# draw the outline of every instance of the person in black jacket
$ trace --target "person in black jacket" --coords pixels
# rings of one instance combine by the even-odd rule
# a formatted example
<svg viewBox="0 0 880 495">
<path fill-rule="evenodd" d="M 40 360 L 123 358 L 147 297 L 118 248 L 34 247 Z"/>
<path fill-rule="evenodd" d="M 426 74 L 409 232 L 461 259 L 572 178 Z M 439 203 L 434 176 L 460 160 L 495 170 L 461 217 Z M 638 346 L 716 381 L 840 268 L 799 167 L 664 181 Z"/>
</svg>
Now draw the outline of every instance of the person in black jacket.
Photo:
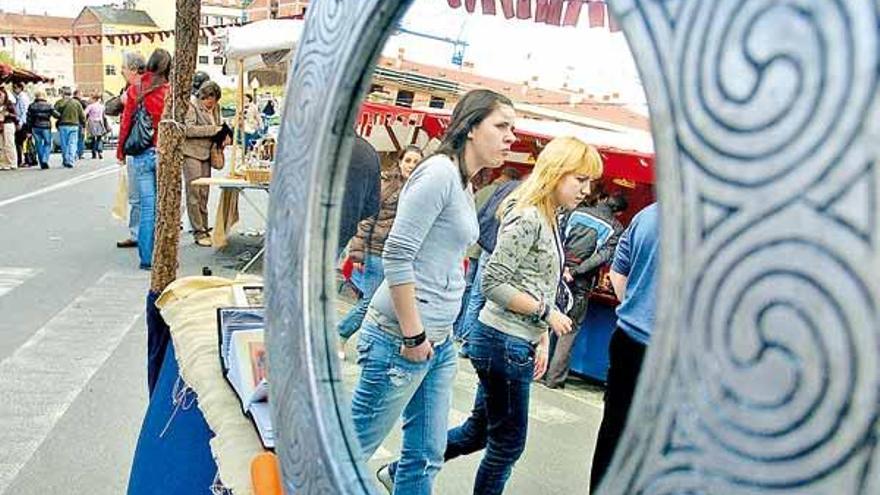
<svg viewBox="0 0 880 495">
<path fill-rule="evenodd" d="M 359 222 L 377 214 L 380 208 L 380 162 L 378 154 L 369 142 L 359 136 L 355 136 L 345 187 L 338 236 L 337 257 L 355 234 Z"/>
<path fill-rule="evenodd" d="M 41 169 L 49 169 L 49 158 L 52 146 L 51 131 L 51 118 L 58 118 L 59 114 L 55 110 L 52 105 L 46 101 L 46 93 L 42 90 L 35 91 L 35 98 L 28 108 L 27 115 L 27 126 L 34 138 L 37 152 L 38 161 Z"/>
<path fill-rule="evenodd" d="M 566 256 L 564 278 L 572 295 L 573 303 L 568 315 L 574 323 L 572 332 L 557 338 L 547 372 L 541 382 L 549 388 L 564 388 L 570 367 L 571 354 L 576 338 L 587 312 L 590 293 L 597 284 L 601 268 L 612 260 L 618 240 L 624 228 L 616 216 L 627 209 L 628 205 L 624 196 L 620 195 L 609 196 L 602 194 L 594 206 L 583 206 L 573 211 L 567 220 L 564 251 Z"/>
</svg>

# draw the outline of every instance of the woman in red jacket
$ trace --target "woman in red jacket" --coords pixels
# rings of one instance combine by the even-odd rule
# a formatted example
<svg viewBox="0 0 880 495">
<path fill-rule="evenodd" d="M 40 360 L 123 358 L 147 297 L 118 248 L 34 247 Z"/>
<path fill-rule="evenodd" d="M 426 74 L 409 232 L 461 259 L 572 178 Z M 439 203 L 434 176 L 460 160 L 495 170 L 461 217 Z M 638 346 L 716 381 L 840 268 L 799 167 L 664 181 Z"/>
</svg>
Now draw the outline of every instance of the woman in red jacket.
<svg viewBox="0 0 880 495">
<path fill-rule="evenodd" d="M 162 116 L 165 98 L 169 89 L 168 79 L 170 74 L 172 59 L 170 53 L 163 49 L 156 49 L 147 62 L 146 69 L 139 82 L 130 85 L 126 93 L 124 110 L 120 122 L 120 131 L 117 149 L 117 157 L 121 164 L 125 164 L 126 142 L 132 135 L 132 124 L 139 106 L 143 105 L 152 122 L 152 143 L 144 149 L 129 153 L 132 158 L 132 164 L 140 197 L 140 220 L 138 228 L 138 249 L 141 269 L 150 270 L 153 250 L 156 200 L 156 146 L 158 138 L 158 125 Z"/>
</svg>

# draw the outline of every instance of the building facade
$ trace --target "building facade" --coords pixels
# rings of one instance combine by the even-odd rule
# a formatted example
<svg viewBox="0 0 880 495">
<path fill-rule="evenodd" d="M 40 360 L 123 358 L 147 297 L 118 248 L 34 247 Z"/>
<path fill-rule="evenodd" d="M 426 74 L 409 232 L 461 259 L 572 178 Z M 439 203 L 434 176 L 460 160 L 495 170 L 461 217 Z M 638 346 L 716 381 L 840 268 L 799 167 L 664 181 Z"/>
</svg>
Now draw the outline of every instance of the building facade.
<svg viewBox="0 0 880 495">
<path fill-rule="evenodd" d="M 119 41 L 111 41 L 104 37 L 100 43 L 84 43 L 74 46 L 75 79 L 77 88 L 88 94 L 100 93 L 106 95 L 117 95 L 126 84 L 120 72 L 124 52 L 129 51 L 138 51 L 146 58 L 157 48 L 173 49 L 173 40 L 162 40 L 157 36 L 151 40 L 145 36 L 136 44 L 124 45 Z M 158 26 L 145 11 L 132 9 L 119 9 L 111 7 L 85 7 L 73 22 L 73 36 L 124 34 L 131 33 L 145 33 L 159 30 Z"/>
<path fill-rule="evenodd" d="M 253 0 L 247 7 L 247 21 L 256 21 L 268 19 L 298 17 L 303 15 L 309 2 L 308 0 Z"/>
<path fill-rule="evenodd" d="M 0 52 L 6 53 L 17 65 L 54 80 L 56 87 L 75 85 L 74 72 L 74 57 L 72 44 L 59 40 L 48 40 L 44 43 L 35 39 L 16 41 L 15 37 L 44 36 L 70 36 L 74 18 L 8 13 L 0 12 L 0 35 L 5 41 L 0 47 Z"/>
</svg>

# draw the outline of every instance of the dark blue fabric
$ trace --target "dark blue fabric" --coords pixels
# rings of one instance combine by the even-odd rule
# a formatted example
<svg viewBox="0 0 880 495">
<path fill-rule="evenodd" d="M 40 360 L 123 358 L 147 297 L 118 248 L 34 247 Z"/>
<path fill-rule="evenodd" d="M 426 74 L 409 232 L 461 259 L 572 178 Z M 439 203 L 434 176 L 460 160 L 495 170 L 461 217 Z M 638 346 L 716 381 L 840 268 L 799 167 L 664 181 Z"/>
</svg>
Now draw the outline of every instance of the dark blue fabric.
<svg viewBox="0 0 880 495">
<path fill-rule="evenodd" d="M 500 223 L 497 217 L 497 210 L 501 203 L 522 181 L 514 180 L 502 184 L 493 194 L 482 208 L 478 211 L 478 220 L 480 228 L 480 232 L 478 243 L 482 249 L 489 253 L 493 253 L 496 243 L 498 230 Z"/>
<path fill-rule="evenodd" d="M 450 429 L 447 436 L 446 461 L 486 448 L 476 476 L 473 493 L 483 495 L 501 494 L 516 462 L 524 451 L 527 434 L 530 390 L 534 369 L 535 348 L 526 340 L 506 334 L 480 322 L 468 337 L 468 353 L 479 378 L 479 383 L 471 416 L 460 426 Z"/>
<path fill-rule="evenodd" d="M 659 213 L 655 202 L 644 209 L 635 216 L 618 243 L 612 267 L 614 272 L 627 276 L 625 295 L 617 309 L 618 324 L 628 335 L 639 343 L 647 345 L 654 328 L 656 301 L 656 292 L 659 233 Z"/>
<path fill-rule="evenodd" d="M 374 148 L 363 138 L 356 136 L 348 169 L 342 206 L 339 230 L 339 247 L 344 247 L 356 232 L 358 223 L 362 220 L 378 214 L 380 206 L 380 163 L 378 155 Z"/>
<path fill-rule="evenodd" d="M 173 346 L 164 355 L 165 360 L 153 395 L 148 406 L 135 451 L 128 486 L 128 495 L 210 495 L 212 485 L 217 469 L 210 450 L 209 441 L 213 436 L 199 408 L 194 394 L 190 389 L 182 403 L 189 407 L 175 409 L 173 397 L 179 373 Z"/>
<path fill-rule="evenodd" d="M 146 301 L 147 347 L 148 354 L 147 359 L 147 367 L 148 391 L 150 398 L 153 395 L 165 357 L 167 348 L 169 347 L 170 335 L 169 327 L 165 322 L 155 304 L 160 294 L 155 292 L 150 291 L 147 296 Z"/>
</svg>

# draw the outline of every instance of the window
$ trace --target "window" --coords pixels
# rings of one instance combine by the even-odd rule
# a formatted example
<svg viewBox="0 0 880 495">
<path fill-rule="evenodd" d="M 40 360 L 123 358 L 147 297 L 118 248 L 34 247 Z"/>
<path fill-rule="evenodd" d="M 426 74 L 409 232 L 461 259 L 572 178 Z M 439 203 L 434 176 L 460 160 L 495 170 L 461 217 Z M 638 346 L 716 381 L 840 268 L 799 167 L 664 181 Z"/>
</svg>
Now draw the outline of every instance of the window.
<svg viewBox="0 0 880 495">
<path fill-rule="evenodd" d="M 202 46 L 207 46 L 209 43 L 208 37 L 205 35 L 200 35 L 198 39 L 198 44 Z"/>
<path fill-rule="evenodd" d="M 395 105 L 404 107 L 411 108 L 413 103 L 414 97 L 414 92 L 406 90 L 399 90 L 396 98 Z"/>
<path fill-rule="evenodd" d="M 208 26 L 209 24 L 209 16 L 202 16 L 201 26 Z"/>
<path fill-rule="evenodd" d="M 213 59 L 214 66 L 215 65 L 223 65 L 224 63 L 224 58 L 221 56 L 215 56 Z"/>
<path fill-rule="evenodd" d="M 108 76 L 116 75 L 116 66 L 114 65 L 106 65 L 105 68 L 105 75 L 110 75 Z"/>
<path fill-rule="evenodd" d="M 445 99 L 439 97 L 433 96 L 432 95 L 429 103 L 429 107 L 432 108 L 437 108 L 441 109 L 445 107 Z"/>
<path fill-rule="evenodd" d="M 372 84 L 369 93 L 380 92 L 384 92 L 384 88 L 382 85 L 376 84 Z"/>
<path fill-rule="evenodd" d="M 209 63 L 209 56 L 205 56 L 198 56 L 198 64 L 200 64 L 205 65 Z"/>
</svg>

